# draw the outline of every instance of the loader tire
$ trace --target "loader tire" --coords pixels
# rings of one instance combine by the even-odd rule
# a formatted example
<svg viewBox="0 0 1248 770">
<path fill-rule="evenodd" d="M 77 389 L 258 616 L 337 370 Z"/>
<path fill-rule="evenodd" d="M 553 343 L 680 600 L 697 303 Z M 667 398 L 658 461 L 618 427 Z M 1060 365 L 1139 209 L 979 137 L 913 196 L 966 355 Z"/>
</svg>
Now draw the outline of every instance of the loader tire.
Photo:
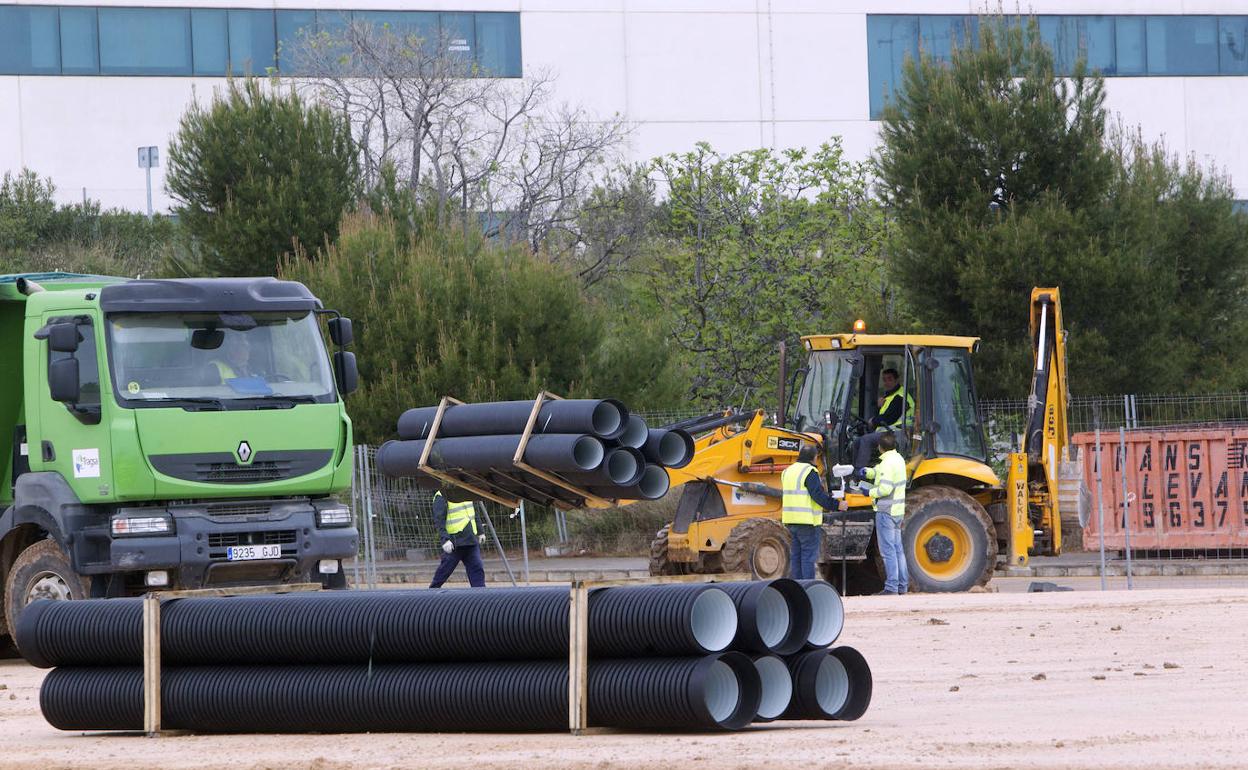
<svg viewBox="0 0 1248 770">
<path fill-rule="evenodd" d="M 16 640 L 15 630 L 20 613 L 30 602 L 40 599 L 63 600 L 76 600 L 90 597 L 90 578 L 78 575 L 73 569 L 67 556 L 55 540 L 46 539 L 29 546 L 19 554 L 10 569 L 5 586 L 4 599 L 5 618 L 10 639 Z"/>
<path fill-rule="evenodd" d="M 751 574 L 755 579 L 772 579 L 785 577 L 788 571 L 791 536 L 787 529 L 773 519 L 757 518 L 742 522 L 733 528 L 726 539 L 721 551 L 721 559 L 724 573 L 742 572 Z"/>
<path fill-rule="evenodd" d="M 907 497 L 902 537 L 912 590 L 927 592 L 961 592 L 990 581 L 996 565 L 997 547 L 994 525 L 981 504 L 964 492 L 950 487 L 935 485 L 921 488 Z"/>
<path fill-rule="evenodd" d="M 673 562 L 669 559 L 668 540 L 669 542 L 670 525 L 666 525 L 659 532 L 651 544 L 649 566 L 649 574 L 653 576 L 676 575 L 689 574 L 691 565 L 679 562 Z"/>
</svg>

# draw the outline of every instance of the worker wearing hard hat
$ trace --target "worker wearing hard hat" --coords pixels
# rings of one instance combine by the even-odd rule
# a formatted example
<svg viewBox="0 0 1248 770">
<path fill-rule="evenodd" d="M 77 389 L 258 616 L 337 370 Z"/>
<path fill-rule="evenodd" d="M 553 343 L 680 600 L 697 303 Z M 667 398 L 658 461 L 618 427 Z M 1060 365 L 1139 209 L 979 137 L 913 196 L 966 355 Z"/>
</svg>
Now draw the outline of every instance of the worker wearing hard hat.
<svg viewBox="0 0 1248 770">
<path fill-rule="evenodd" d="M 791 533 L 789 577 L 793 579 L 813 579 L 815 575 L 815 565 L 819 553 L 824 511 L 830 511 L 844 506 L 843 501 L 839 504 L 827 494 L 821 482 L 816 468 L 811 464 L 816 455 L 816 447 L 806 444 L 801 447 L 796 461 L 781 473 L 782 499 L 782 522 Z"/>
<path fill-rule="evenodd" d="M 433 502 L 433 519 L 441 538 L 442 559 L 433 577 L 430 588 L 436 588 L 442 586 L 460 562 L 464 563 L 470 585 L 476 587 L 485 587 L 484 567 L 480 551 L 480 544 L 484 536 L 478 533 L 475 504 L 471 499 L 460 502 L 448 502 L 445 488 L 435 494 Z"/>
</svg>

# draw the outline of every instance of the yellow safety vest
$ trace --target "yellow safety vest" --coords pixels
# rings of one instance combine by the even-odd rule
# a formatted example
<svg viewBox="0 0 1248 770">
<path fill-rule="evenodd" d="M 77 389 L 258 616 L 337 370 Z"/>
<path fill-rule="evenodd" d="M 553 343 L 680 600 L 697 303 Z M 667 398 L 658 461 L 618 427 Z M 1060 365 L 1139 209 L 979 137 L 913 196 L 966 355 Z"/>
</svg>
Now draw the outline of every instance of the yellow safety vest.
<svg viewBox="0 0 1248 770">
<path fill-rule="evenodd" d="M 822 509 L 818 508 L 805 486 L 808 474 L 816 472 L 815 466 L 805 463 L 794 463 L 782 472 L 781 481 L 783 495 L 782 502 L 782 523 L 789 524 L 818 525 L 822 524 Z"/>
<path fill-rule="evenodd" d="M 906 406 L 901 415 L 896 421 L 887 427 L 892 428 L 900 427 L 906 422 L 912 420 L 913 416 L 914 404 L 913 398 L 908 394 L 905 394 Z M 885 413 L 894 399 L 899 397 L 902 393 L 902 389 L 899 387 L 890 394 L 886 396 L 879 410 L 880 414 Z"/>
<path fill-rule="evenodd" d="M 873 485 L 869 492 L 874 507 L 877 512 L 887 513 L 898 519 L 905 515 L 905 498 L 907 482 L 907 471 L 905 461 L 896 450 L 889 450 L 881 455 L 879 463 L 874 467 L 866 469 L 866 477 Z"/>
<path fill-rule="evenodd" d="M 452 535 L 459 533 L 471 524 L 473 534 L 477 535 L 476 512 L 473 501 L 457 502 L 446 501 L 448 505 L 445 524 L 446 533 Z M 435 493 L 435 498 L 442 496 L 441 492 Z"/>
<path fill-rule="evenodd" d="M 229 379 L 235 379 L 237 376 L 232 367 L 223 361 L 215 360 L 210 361 L 217 369 L 222 382 Z"/>
</svg>

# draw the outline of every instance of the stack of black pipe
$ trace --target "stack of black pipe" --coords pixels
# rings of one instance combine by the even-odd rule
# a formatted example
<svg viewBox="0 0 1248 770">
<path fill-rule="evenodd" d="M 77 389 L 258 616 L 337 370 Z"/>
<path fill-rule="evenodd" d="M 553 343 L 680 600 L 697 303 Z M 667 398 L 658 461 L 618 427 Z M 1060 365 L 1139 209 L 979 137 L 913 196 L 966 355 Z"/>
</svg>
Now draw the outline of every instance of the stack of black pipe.
<svg viewBox="0 0 1248 770">
<path fill-rule="evenodd" d="M 692 459 L 695 445 L 688 431 L 652 428 L 614 399 L 549 400 L 541 406 L 522 460 L 538 470 L 557 475 L 577 488 L 603 498 L 621 500 L 662 498 L 670 486 L 666 469 L 685 467 Z M 585 498 L 513 465 L 514 456 L 533 410 L 533 401 L 512 401 L 449 405 L 434 435 L 433 429 L 438 407 L 408 409 L 397 421 L 399 440 L 386 442 L 377 452 L 377 467 L 389 477 L 411 477 L 434 487 L 440 482 L 418 470 L 428 437 L 435 435 L 428 465 L 467 481 L 477 481 L 511 495 L 543 504 L 583 505 Z"/>
<path fill-rule="evenodd" d="M 557 730 L 568 727 L 568 591 L 560 587 L 486 590 L 361 591 L 173 599 L 162 604 L 162 726 L 200 732 L 283 732 Z M 736 729 L 768 719 L 857 719 L 870 700 L 870 669 L 853 649 L 821 647 L 830 627 L 828 600 L 811 602 L 812 588 L 787 580 L 745 583 L 643 585 L 595 589 L 589 596 L 587 703 L 589 725 L 641 729 Z M 28 661 L 49 671 L 39 695 L 43 715 L 56 728 L 68 730 L 140 730 L 143 726 L 141 599 L 33 602 L 18 619 L 17 644 Z"/>
</svg>

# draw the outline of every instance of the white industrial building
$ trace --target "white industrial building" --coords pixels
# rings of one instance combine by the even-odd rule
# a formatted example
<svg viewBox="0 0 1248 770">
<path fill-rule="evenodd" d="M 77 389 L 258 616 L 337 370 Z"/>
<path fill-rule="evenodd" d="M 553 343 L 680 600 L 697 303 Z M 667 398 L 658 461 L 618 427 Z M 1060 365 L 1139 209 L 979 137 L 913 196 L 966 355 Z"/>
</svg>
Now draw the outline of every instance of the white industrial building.
<svg viewBox="0 0 1248 770">
<path fill-rule="evenodd" d="M 280 65 L 279 44 L 294 29 L 347 12 L 439 29 L 469 47 L 481 65 L 508 77 L 539 67 L 557 72 L 559 97 L 604 115 L 619 114 L 636 125 L 627 151 L 634 160 L 686 149 L 702 139 L 723 150 L 816 145 L 836 135 L 852 157 L 866 158 L 877 143 L 878 123 L 873 121 L 908 51 L 944 51 L 984 3 L 949 0 L 422 0 L 176 0 L 158 3 L 67 0 L 57 4 L 0 0 L 0 171 L 28 167 L 53 178 L 66 201 L 88 196 L 106 205 L 142 210 L 145 205 L 144 171 L 138 166 L 136 148 L 152 144 L 164 149 L 190 99 L 208 98 L 227 70 Z M 1170 148 L 1225 168 L 1235 180 L 1237 197 L 1248 200 L 1248 3 L 1243 0 L 1033 0 L 1021 9 L 1036 14 L 1063 62 L 1082 54 L 1108 76 L 1107 101 L 1128 125 L 1139 124 L 1147 137 L 1164 137 Z M 154 176 L 156 210 L 168 208 L 161 163 Z"/>
</svg>

